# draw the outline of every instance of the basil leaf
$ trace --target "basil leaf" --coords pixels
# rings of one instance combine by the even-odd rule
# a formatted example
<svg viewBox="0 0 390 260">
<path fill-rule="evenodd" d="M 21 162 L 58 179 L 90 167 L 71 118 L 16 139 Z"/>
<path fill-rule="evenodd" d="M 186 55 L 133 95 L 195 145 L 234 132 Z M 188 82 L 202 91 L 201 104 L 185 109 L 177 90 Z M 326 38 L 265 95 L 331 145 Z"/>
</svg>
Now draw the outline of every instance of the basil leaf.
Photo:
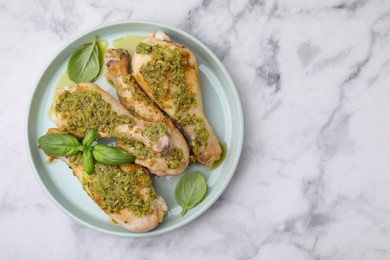
<svg viewBox="0 0 390 260">
<path fill-rule="evenodd" d="M 39 138 L 38 141 L 39 146 L 43 149 L 44 152 L 50 155 L 57 156 L 71 156 L 76 154 L 82 147 L 76 137 L 70 135 L 64 134 L 48 134 Z"/>
<path fill-rule="evenodd" d="M 181 215 L 185 214 L 187 210 L 194 207 L 202 201 L 205 196 L 207 192 L 207 185 L 206 181 L 204 177 L 201 173 L 197 172 L 192 172 L 182 176 L 176 185 L 174 192 L 174 195 L 177 202 L 182 208 Z"/>
<path fill-rule="evenodd" d="M 83 156 L 82 161 L 83 161 L 84 169 L 87 174 L 91 174 L 94 170 L 94 163 L 92 153 L 92 148 L 90 147 L 85 147 L 83 152 Z"/>
<path fill-rule="evenodd" d="M 88 131 L 82 142 L 82 145 L 87 146 L 91 146 L 93 142 L 97 139 L 98 135 L 98 131 L 96 129 L 92 129 Z"/>
<path fill-rule="evenodd" d="M 103 144 L 99 144 L 95 146 L 94 146 L 92 150 L 93 158 L 94 156 L 95 160 L 104 164 L 111 165 L 119 165 L 134 162 L 135 158 L 135 156 L 120 149 L 111 146 L 101 145 Z"/>
<path fill-rule="evenodd" d="M 95 34 L 93 42 L 88 43 L 82 46 L 73 53 L 68 63 L 67 70 L 68 76 L 72 81 L 76 83 L 85 82 L 89 82 L 95 78 L 99 74 L 100 70 L 100 51 L 97 45 L 97 40 Z"/>
</svg>

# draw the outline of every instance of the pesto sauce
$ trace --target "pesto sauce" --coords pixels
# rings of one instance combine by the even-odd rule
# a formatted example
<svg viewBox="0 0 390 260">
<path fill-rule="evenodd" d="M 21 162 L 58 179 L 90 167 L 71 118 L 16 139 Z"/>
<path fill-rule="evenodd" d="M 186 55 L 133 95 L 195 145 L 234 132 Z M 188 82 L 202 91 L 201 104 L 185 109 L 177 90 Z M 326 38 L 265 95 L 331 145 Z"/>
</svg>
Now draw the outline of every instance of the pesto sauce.
<svg viewBox="0 0 390 260">
<path fill-rule="evenodd" d="M 155 122 L 157 123 L 151 123 L 147 125 L 143 131 L 143 135 L 153 142 L 157 141 L 159 138 L 165 135 L 167 130 L 167 126 L 164 124 L 160 122 Z"/>
<path fill-rule="evenodd" d="M 149 45 L 145 43 L 140 43 L 136 49 L 136 53 L 151 55 L 152 60 L 141 66 L 140 73 L 151 88 L 154 101 L 158 104 L 160 108 L 164 109 L 164 101 L 170 94 L 173 100 L 174 108 L 174 113 L 172 117 L 180 126 L 184 127 L 190 125 L 194 126 L 195 137 L 191 144 L 192 150 L 195 156 L 200 155 L 202 147 L 207 145 L 209 134 L 205 127 L 204 120 L 198 116 L 188 114 L 189 110 L 197 106 L 196 96 L 191 91 L 185 79 L 184 67 L 189 66 L 187 60 L 183 57 L 177 48 L 170 49 L 159 45 Z M 168 93 L 170 85 L 172 88 L 172 93 Z"/>
<path fill-rule="evenodd" d="M 121 125 L 126 125 L 133 126 L 133 121 L 131 118 L 124 116 L 120 116 L 114 111 L 109 103 L 103 100 L 100 93 L 91 91 L 87 92 L 78 91 L 76 92 L 65 91 L 58 99 L 54 110 L 66 119 L 66 125 L 61 127 L 60 130 L 65 132 L 70 131 L 75 131 L 83 135 L 90 129 L 98 129 L 99 132 L 103 132 L 111 135 L 115 134 L 116 128 Z"/>
<path fill-rule="evenodd" d="M 124 100 L 130 107 L 127 108 L 138 117 L 147 121 L 150 121 L 154 118 L 147 117 L 146 118 L 144 114 L 138 112 L 134 107 L 138 104 L 133 101 L 136 100 L 139 104 L 140 102 L 143 106 L 147 106 L 150 107 L 154 106 L 154 102 L 146 96 L 146 95 L 141 89 L 132 74 L 128 74 L 123 77 L 123 81 L 127 86 L 126 90 L 130 90 L 131 94 L 131 98 L 129 101 L 125 96 Z"/>
<path fill-rule="evenodd" d="M 173 155 L 168 158 L 167 165 L 168 163 L 168 168 L 172 169 L 176 169 L 181 166 L 185 164 L 184 155 L 182 149 L 178 149 Z"/>
<path fill-rule="evenodd" d="M 195 137 L 192 141 L 191 144 L 191 148 L 195 156 L 197 156 L 201 154 L 200 148 L 206 146 L 208 142 L 209 134 L 205 127 L 204 120 L 201 118 L 195 115 L 187 115 L 183 113 L 177 113 L 178 117 L 175 119 L 177 123 L 183 127 L 187 126 L 188 125 L 192 125 L 195 133 Z"/>
<path fill-rule="evenodd" d="M 78 165 L 82 163 L 82 153 L 80 152 L 75 155 L 70 157 L 69 159 L 70 163 L 75 164 L 73 165 Z"/>
<path fill-rule="evenodd" d="M 83 178 L 83 185 L 89 192 L 91 196 L 100 206 L 103 210 L 109 213 L 117 213 L 124 208 L 128 209 L 138 216 L 143 216 L 149 214 L 153 211 L 152 204 L 153 201 L 157 196 L 155 192 L 151 190 L 151 194 L 142 194 L 142 190 L 146 188 L 148 189 L 152 188 L 152 181 L 148 173 L 141 168 L 139 168 L 130 172 L 124 172 L 117 166 L 112 166 L 96 163 L 94 173 Z"/>
<path fill-rule="evenodd" d="M 140 70 L 141 75 L 142 75 L 151 88 L 154 100 L 162 107 L 164 100 L 171 94 L 173 99 L 175 113 L 179 111 L 183 112 L 187 111 L 191 108 L 196 107 L 196 97 L 190 90 L 185 79 L 184 71 L 184 67 L 189 65 L 188 64 L 187 60 L 183 58 L 178 48 L 171 49 L 157 45 L 152 46 L 145 43 L 140 43 L 136 49 L 137 53 L 150 55 L 153 59 L 142 66 Z M 172 93 L 170 93 L 169 89 L 171 85 L 173 86 Z"/>
<path fill-rule="evenodd" d="M 169 85 L 165 82 L 166 76 L 169 71 L 169 66 L 166 67 L 167 63 L 160 62 L 149 62 L 146 66 L 141 68 L 141 73 L 151 88 L 154 100 L 155 100 L 160 104 L 164 103 L 163 102 L 168 96 Z"/>
<path fill-rule="evenodd" d="M 148 159 L 154 157 L 159 157 L 160 155 L 156 153 L 152 150 L 145 146 L 143 143 L 132 138 L 123 137 L 121 140 L 122 145 L 130 147 L 132 149 L 132 153 L 136 156 L 137 159 L 143 160 Z"/>
<path fill-rule="evenodd" d="M 201 151 L 200 152 L 200 148 L 206 146 L 208 142 L 209 133 L 208 132 L 205 128 L 204 122 L 201 118 L 197 117 L 194 117 L 193 121 L 192 119 L 192 123 L 194 126 L 194 130 L 196 134 L 196 138 L 193 140 L 192 144 L 192 148 L 193 152 L 195 155 L 199 155 Z"/>
</svg>

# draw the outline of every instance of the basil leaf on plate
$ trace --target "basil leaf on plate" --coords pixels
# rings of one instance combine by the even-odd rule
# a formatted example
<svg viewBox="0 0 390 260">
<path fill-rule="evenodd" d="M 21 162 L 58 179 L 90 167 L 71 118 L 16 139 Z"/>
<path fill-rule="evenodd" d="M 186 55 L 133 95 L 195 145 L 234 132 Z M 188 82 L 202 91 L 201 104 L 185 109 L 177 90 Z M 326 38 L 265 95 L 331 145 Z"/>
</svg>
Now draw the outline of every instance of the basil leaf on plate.
<svg viewBox="0 0 390 260">
<path fill-rule="evenodd" d="M 85 82 L 89 82 L 98 76 L 100 69 L 100 51 L 97 44 L 97 39 L 95 34 L 93 42 L 85 44 L 75 51 L 70 58 L 67 67 L 67 71 L 69 79 L 76 83 Z"/>
<path fill-rule="evenodd" d="M 70 135 L 64 134 L 48 134 L 39 138 L 38 141 L 39 146 L 43 149 L 44 152 L 50 155 L 57 156 L 70 156 L 75 155 L 78 151 L 82 150 L 82 147 L 76 137 Z"/>
<path fill-rule="evenodd" d="M 207 192 L 207 185 L 206 181 L 204 177 L 201 173 L 197 172 L 192 172 L 182 176 L 176 185 L 174 192 L 174 195 L 177 202 L 182 208 L 181 215 L 184 215 L 187 211 L 189 209 L 194 207 L 201 202 L 204 198 Z"/>
<path fill-rule="evenodd" d="M 87 146 L 91 146 L 93 142 L 97 139 L 98 135 L 98 131 L 96 129 L 92 129 L 88 131 L 85 136 L 82 142 L 82 145 Z"/>
<path fill-rule="evenodd" d="M 94 162 L 92 154 L 92 148 L 90 147 L 85 147 L 83 153 L 82 162 L 83 160 L 84 169 L 87 174 L 91 174 L 94 170 Z"/>
<path fill-rule="evenodd" d="M 135 158 L 135 156 L 120 149 L 111 146 L 107 146 L 102 144 L 97 144 L 99 145 L 94 146 L 92 150 L 93 158 L 94 156 L 95 160 L 104 164 L 111 165 L 119 165 L 134 162 Z"/>
</svg>

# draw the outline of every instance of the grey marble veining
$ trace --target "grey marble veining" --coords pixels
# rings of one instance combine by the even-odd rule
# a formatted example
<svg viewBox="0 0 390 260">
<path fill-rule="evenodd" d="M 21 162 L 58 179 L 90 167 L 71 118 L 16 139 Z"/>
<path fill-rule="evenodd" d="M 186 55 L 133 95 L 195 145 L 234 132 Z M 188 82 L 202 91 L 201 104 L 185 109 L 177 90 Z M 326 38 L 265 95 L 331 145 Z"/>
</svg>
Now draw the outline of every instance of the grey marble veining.
<svg viewBox="0 0 390 260">
<path fill-rule="evenodd" d="M 390 2 L 385 0 L 333 0 L 195 1 L 76 1 L 72 0 L 8 1 L 1 0 L 0 5 L 0 22 L 1 40 L 0 73 L 2 89 L 0 97 L 0 144 L 2 172 L 0 178 L 0 252 L 5 259 L 277 259 L 390 259 Z M 180 28 L 192 34 L 212 49 L 227 68 L 236 84 L 243 106 L 245 121 L 245 137 L 242 155 L 236 172 L 229 186 L 214 206 L 198 219 L 180 229 L 158 237 L 139 239 L 129 239 L 110 237 L 81 226 L 58 210 L 40 188 L 28 163 L 23 140 L 26 106 L 36 79 L 46 63 L 61 47 L 83 31 L 106 22 L 133 19 L 154 20 Z"/>
</svg>

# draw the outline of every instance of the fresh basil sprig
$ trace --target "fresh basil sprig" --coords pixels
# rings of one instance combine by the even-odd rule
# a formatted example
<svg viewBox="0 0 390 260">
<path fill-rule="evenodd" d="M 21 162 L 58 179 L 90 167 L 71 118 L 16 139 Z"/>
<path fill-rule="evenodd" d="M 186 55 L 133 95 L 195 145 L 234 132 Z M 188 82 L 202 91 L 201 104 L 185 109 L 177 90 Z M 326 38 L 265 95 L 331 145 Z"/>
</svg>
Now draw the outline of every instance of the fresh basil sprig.
<svg viewBox="0 0 390 260">
<path fill-rule="evenodd" d="M 98 135 L 98 131 L 96 129 L 92 129 L 88 131 L 85 136 L 82 142 L 82 145 L 85 146 L 91 146 L 93 142 L 97 139 Z"/>
<path fill-rule="evenodd" d="M 118 165 L 127 163 L 131 163 L 135 161 L 135 156 L 120 149 L 110 146 L 100 144 L 92 146 L 93 142 L 98 138 L 98 131 L 94 129 L 88 131 L 81 144 L 76 137 L 66 134 L 46 134 L 38 139 L 38 143 L 44 152 L 53 156 L 71 156 L 75 155 L 79 152 L 83 152 L 82 162 L 83 162 L 85 173 L 90 174 L 93 172 L 95 167 L 94 163 L 94 159 L 101 163 L 109 165 Z"/>
<path fill-rule="evenodd" d="M 135 156 L 120 149 L 113 147 L 100 144 L 94 146 L 92 152 L 93 156 L 95 160 L 104 164 L 113 165 L 119 165 L 132 162 L 135 160 Z"/>
<path fill-rule="evenodd" d="M 84 169 L 87 174 L 91 174 L 94 170 L 95 167 L 92 152 L 92 147 L 84 147 L 83 155 L 82 160 L 84 167 Z"/>
<path fill-rule="evenodd" d="M 38 141 L 39 146 L 44 150 L 47 154 L 55 156 L 71 156 L 83 150 L 83 146 L 79 142 L 76 137 L 70 135 L 64 134 L 49 134 L 39 138 Z"/>
<path fill-rule="evenodd" d="M 72 55 L 68 63 L 67 70 L 68 76 L 72 81 L 76 83 L 85 82 L 89 82 L 98 76 L 101 67 L 100 64 L 100 51 L 97 44 L 97 38 L 95 34 L 92 42 L 85 44 L 76 50 Z"/>
<path fill-rule="evenodd" d="M 204 198 L 207 192 L 208 187 L 206 181 L 204 177 L 201 173 L 197 172 L 193 172 L 186 174 L 181 177 L 176 185 L 174 192 L 175 199 L 182 208 L 181 215 L 184 215 L 187 211 L 189 209 L 194 207 L 201 202 Z"/>
</svg>

